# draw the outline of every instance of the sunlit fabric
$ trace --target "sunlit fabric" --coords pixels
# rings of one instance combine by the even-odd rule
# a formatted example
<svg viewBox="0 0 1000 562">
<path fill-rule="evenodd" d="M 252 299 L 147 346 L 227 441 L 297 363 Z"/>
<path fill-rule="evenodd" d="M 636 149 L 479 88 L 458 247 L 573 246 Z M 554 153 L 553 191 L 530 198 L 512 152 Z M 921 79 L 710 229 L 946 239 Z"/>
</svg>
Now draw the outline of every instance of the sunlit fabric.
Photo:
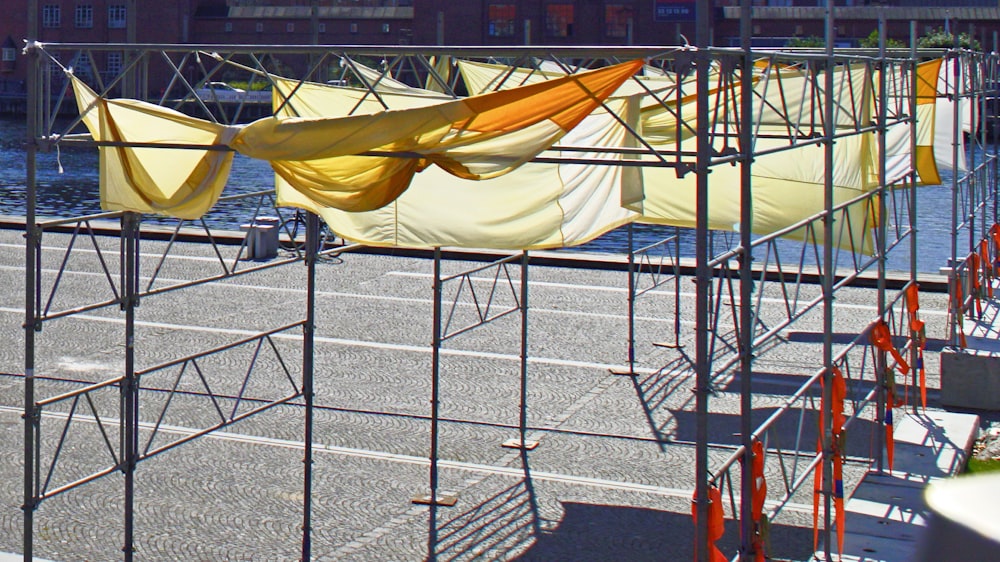
<svg viewBox="0 0 1000 562">
<path fill-rule="evenodd" d="M 239 131 L 237 127 L 229 127 L 190 117 L 163 107 L 127 99 L 108 100 L 100 98 L 82 82 L 74 78 L 72 83 L 76 100 L 85 124 L 95 141 L 213 146 L 217 149 L 199 149 L 123 146 L 104 146 L 99 151 L 101 205 L 105 210 L 164 214 L 186 219 L 196 219 L 212 208 L 226 184 L 234 155 L 226 146 Z"/>
<path fill-rule="evenodd" d="M 315 205 L 296 191 L 279 187 L 280 203 L 305 208 L 319 213 L 335 232 L 349 240 L 377 246 L 426 247 L 444 246 L 507 249 L 529 249 L 556 248 L 584 243 L 633 219 L 636 214 L 622 207 L 630 196 L 623 186 L 635 184 L 636 168 L 575 163 L 545 163 L 529 162 L 510 173 L 490 180 L 474 182 L 451 175 L 439 169 L 430 168 L 415 176 L 408 189 L 390 204 L 369 212 L 351 212 Z M 637 115 L 634 100 L 616 99 L 608 102 L 608 108 L 596 110 L 562 139 L 563 144 L 580 146 L 622 146 L 628 133 L 619 120 L 623 118 L 634 125 Z M 622 156 L 588 152 L 568 152 L 548 151 L 545 155 L 584 158 L 600 158 L 610 164 L 620 160 Z"/>
<path fill-rule="evenodd" d="M 313 206 L 365 212 L 388 204 L 407 188 L 415 173 L 433 164 L 462 179 L 486 179 L 510 172 L 550 146 L 589 115 L 644 63 L 640 60 L 516 89 L 422 106 L 339 117 L 269 117 L 238 128 L 215 125 L 151 104 L 129 100 L 101 100 L 80 81 L 73 79 L 79 108 L 94 140 L 111 143 L 177 143 L 197 147 L 183 150 L 113 146 L 102 146 L 102 204 L 108 209 L 158 213 L 188 219 L 199 217 L 213 205 L 226 181 L 231 157 L 206 147 L 224 145 L 251 157 L 268 160 L 285 184 L 309 200 Z"/>
</svg>

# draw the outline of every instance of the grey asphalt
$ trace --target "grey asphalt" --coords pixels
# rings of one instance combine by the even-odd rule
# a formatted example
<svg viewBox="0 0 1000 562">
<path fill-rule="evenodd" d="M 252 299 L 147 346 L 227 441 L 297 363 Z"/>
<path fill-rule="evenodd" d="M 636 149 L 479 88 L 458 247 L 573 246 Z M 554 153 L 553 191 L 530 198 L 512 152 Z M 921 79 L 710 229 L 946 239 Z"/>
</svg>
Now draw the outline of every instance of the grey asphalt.
<svg viewBox="0 0 1000 562">
<path fill-rule="evenodd" d="M 693 546 L 690 499 L 694 484 L 693 348 L 693 285 L 682 279 L 680 350 L 653 346 L 652 342 L 673 341 L 674 290 L 670 284 L 644 296 L 637 306 L 637 377 L 610 374 L 627 363 L 626 277 L 622 271 L 534 266 L 530 269 L 528 423 L 540 446 L 525 456 L 500 444 L 518 436 L 520 318 L 516 313 L 446 341 L 441 370 L 440 490 L 458 494 L 456 506 L 436 509 L 436 519 L 410 498 L 428 491 L 432 261 L 408 256 L 350 253 L 318 266 L 315 443 L 312 551 L 317 560 L 422 560 L 432 549 L 440 560 L 688 560 Z M 303 408 L 289 403 L 144 460 L 136 472 L 136 553 L 139 560 L 297 560 L 301 536 Z M 305 267 L 294 263 L 236 278 L 148 296 L 137 310 L 136 367 L 143 370 L 302 319 L 305 303 Z M 218 411 L 247 411 L 255 402 L 221 399 L 217 404 L 196 393 L 209 386 L 218 394 L 243 395 L 261 399 L 284 396 L 294 385 L 283 375 L 276 350 L 295 376 L 302 362 L 298 329 L 277 334 L 261 351 L 253 375 L 245 376 L 255 348 L 249 344 L 197 362 L 205 381 L 191 365 L 155 371 L 143 378 L 141 445 L 152 449 L 188 436 L 218 420 Z M 21 553 L 23 352 L 23 239 L 18 231 L 0 231 L 0 333 L 8 344 L 0 349 L 0 447 L 0 552 Z M 35 556 L 58 561 L 121 559 L 123 478 L 113 474 L 44 501 L 36 512 Z M 115 306 L 47 322 L 37 337 L 37 376 L 63 380 L 38 380 L 38 398 L 49 397 L 118 375 L 124 362 L 124 314 Z M 816 312 L 784 331 L 781 343 L 762 350 L 757 357 L 754 406 L 764 414 L 779 406 L 821 363 L 821 317 Z M 118 420 L 115 388 L 93 393 L 93 406 L 82 400 L 50 479 L 50 490 L 107 465 L 112 454 L 101 438 L 102 426 L 116 444 L 117 427 L 94 424 L 91 407 L 105 420 Z M 90 243 L 80 239 L 65 275 L 55 281 L 68 235 L 46 235 L 43 265 L 46 303 L 55 311 L 113 297 Z M 813 554 L 811 491 L 792 499 L 773 524 L 772 558 L 804 561 Z M 720 464 L 738 443 L 739 381 L 723 377 L 711 400 L 711 463 Z M 209 244 L 176 244 L 157 276 L 154 289 L 212 274 L 219 265 Z M 876 316 L 874 289 L 848 288 L 838 292 L 836 332 L 853 336 Z M 71 405 L 64 402 L 48 408 L 42 419 L 44 479 Z M 947 295 L 926 292 L 920 301 L 930 337 L 944 337 Z M 164 242 L 143 244 L 143 271 L 146 281 L 156 268 Z M 452 328 L 474 318 L 474 308 L 465 301 L 452 311 Z M 926 357 L 931 401 L 936 402 L 937 356 Z M 862 480 L 865 468 L 856 462 L 844 470 L 849 490 Z M 738 544 L 738 529 L 731 521 L 720 545 L 729 552 Z M 98 238 L 107 260 L 117 262 L 117 238 Z M 514 301 L 509 288 L 492 294 L 492 307 L 508 306 Z M 776 298 L 763 323 L 777 324 L 784 312 Z M 481 264 L 449 260 L 444 273 L 456 273 Z M 489 286 L 483 273 L 473 284 L 485 303 Z M 172 385 L 191 393 L 175 396 L 160 419 Z M 797 290 L 816 295 L 817 287 L 804 285 Z M 782 474 L 770 469 L 768 479 L 777 482 Z M 235 246 L 220 249 L 232 258 Z"/>
</svg>

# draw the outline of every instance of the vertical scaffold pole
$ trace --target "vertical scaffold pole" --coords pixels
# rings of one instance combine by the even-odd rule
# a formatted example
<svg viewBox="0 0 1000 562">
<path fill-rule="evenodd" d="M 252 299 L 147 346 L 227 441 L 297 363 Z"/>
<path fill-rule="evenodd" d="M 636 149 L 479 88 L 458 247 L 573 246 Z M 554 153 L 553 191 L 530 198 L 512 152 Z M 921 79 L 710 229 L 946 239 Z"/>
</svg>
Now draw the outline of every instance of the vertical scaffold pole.
<svg viewBox="0 0 1000 562">
<path fill-rule="evenodd" d="M 741 460 L 741 500 L 740 511 L 741 533 L 741 560 L 748 561 L 755 559 L 753 510 L 754 478 L 752 471 L 753 457 L 752 375 L 754 334 L 753 315 L 752 227 L 753 213 L 751 166 L 753 151 L 753 58 L 751 49 L 752 13 L 751 0 L 740 0 L 740 40 L 743 53 L 740 81 L 741 96 L 739 141 L 742 158 L 741 167 L 740 244 L 742 251 L 740 255 L 740 351 L 741 437 L 744 453 Z"/>
<path fill-rule="evenodd" d="M 134 512 L 135 496 L 135 476 L 138 459 L 139 417 L 139 388 L 140 384 L 135 372 L 135 318 L 138 301 L 139 273 L 138 247 L 139 229 L 141 216 L 137 213 L 127 212 L 121 217 L 122 230 L 122 290 L 123 294 L 122 307 L 125 313 L 125 372 L 121 390 L 122 410 L 122 470 L 124 477 L 124 543 L 122 548 L 125 562 L 134 560 L 135 546 Z"/>
<path fill-rule="evenodd" d="M 441 250 L 440 246 L 434 249 L 433 312 L 432 359 L 430 441 L 430 456 L 429 483 L 430 487 L 429 510 L 428 560 L 436 560 L 436 553 L 437 533 L 436 524 L 438 493 L 438 436 L 440 355 L 441 345 L 442 311 Z"/>
<path fill-rule="evenodd" d="M 878 158 L 880 163 L 878 175 L 878 220 L 876 238 L 878 261 L 877 302 L 878 318 L 884 322 L 887 314 L 886 307 L 886 239 L 888 231 L 887 203 L 886 199 L 889 193 L 886 183 L 885 164 L 886 147 L 887 97 L 886 87 L 885 42 L 886 29 L 884 9 L 879 9 L 879 59 L 878 102 L 879 108 L 877 117 L 878 139 Z M 877 396 L 877 418 L 881 428 L 885 422 L 887 404 L 886 394 L 890 389 L 889 381 L 892 374 L 887 368 L 886 351 L 878 350 L 875 355 L 877 376 L 879 381 Z M 878 441 L 877 454 L 879 472 L 883 471 L 882 453 L 885 447 L 883 432 L 877 430 Z"/>
<path fill-rule="evenodd" d="M 628 374 L 635 374 L 635 298 L 636 300 L 635 281 L 636 273 L 634 237 L 634 223 L 630 222 L 627 227 L 628 251 L 628 284 L 629 282 L 628 294 Z"/>
<path fill-rule="evenodd" d="M 969 145 L 967 168 L 968 172 L 969 207 L 967 213 L 967 217 L 969 233 L 969 252 L 975 252 L 977 248 L 978 238 L 976 223 L 976 217 L 981 200 L 978 195 L 979 172 L 976 168 L 976 135 L 978 104 L 979 99 L 977 74 L 979 57 L 972 53 L 965 53 L 963 57 L 964 65 L 968 70 L 966 79 L 968 83 L 965 97 L 967 101 L 970 120 Z M 975 36 L 970 33 L 970 38 Z"/>
<path fill-rule="evenodd" d="M 909 173 L 909 189 L 910 251 L 910 284 L 918 284 L 918 238 L 919 228 L 917 212 L 918 204 L 917 198 L 918 194 L 917 185 L 918 177 L 915 164 L 911 161 Z M 918 83 L 917 48 L 917 20 L 910 20 L 910 45 L 911 85 L 909 94 L 910 136 L 910 154 L 917 154 L 917 122 L 916 118 L 918 106 L 917 93 Z M 914 389 L 918 389 L 918 345 L 911 345 L 912 380 Z M 911 330 L 911 341 L 917 341 L 918 334 Z M 916 413 L 918 400 L 914 398 L 913 409 Z"/>
<path fill-rule="evenodd" d="M 1000 184 L 998 160 L 998 153 L 995 143 L 991 161 L 992 167 L 992 171 L 990 184 L 991 194 L 993 198 L 993 223 L 1000 223 L 1000 194 L 997 189 Z M 988 83 L 988 88 L 994 92 L 1000 82 L 1000 72 L 998 72 L 998 50 L 1000 50 L 1000 33 L 994 31 L 992 36 L 993 40 L 993 45 L 992 50 L 988 58 L 988 74 L 989 78 Z M 995 138 L 997 133 L 991 128 L 988 128 L 990 133 L 993 137 L 994 143 L 999 139 Z M 989 116 L 984 114 L 984 118 Z"/>
<path fill-rule="evenodd" d="M 528 443 L 527 438 L 528 370 L 528 286 L 529 260 L 528 251 L 523 251 L 521 258 L 520 303 L 521 325 L 520 350 L 520 388 L 519 435 L 521 448 L 526 448 Z"/>
<path fill-rule="evenodd" d="M 1000 193 L 998 193 L 998 186 L 1000 186 L 1000 166 L 998 162 L 1000 155 L 996 149 L 995 143 L 992 158 L 991 193 L 993 200 L 993 223 L 1000 223 Z M 998 69 L 1000 53 L 1000 33 L 993 31 L 993 47 L 989 59 L 989 88 L 994 91 L 1000 83 L 1000 69 Z M 991 131 L 995 142 L 997 141 L 996 132 Z M 996 259 L 1000 259 L 999 255 Z"/>
<path fill-rule="evenodd" d="M 306 316 L 303 328 L 303 358 L 302 391 L 305 407 L 304 434 L 303 484 L 302 562 L 311 561 L 311 537 L 313 466 L 314 392 L 315 348 L 315 307 L 316 285 L 316 267 L 319 249 L 320 228 L 319 217 L 313 213 L 306 213 L 306 246 L 305 261 L 307 268 Z"/>
<path fill-rule="evenodd" d="M 24 359 L 25 373 L 24 385 L 23 502 L 23 539 L 22 551 L 25 562 L 33 560 L 33 531 L 34 513 L 37 507 L 35 488 L 37 484 L 35 474 L 37 469 L 35 456 L 36 442 L 39 438 L 39 418 L 35 406 L 35 332 L 40 329 L 35 313 L 36 277 L 39 273 L 41 234 L 36 224 L 36 190 L 38 119 L 39 114 L 38 101 L 40 97 L 39 86 L 39 56 L 36 47 L 29 43 L 27 51 L 28 64 L 27 77 L 26 118 L 27 122 L 25 144 L 26 160 L 25 285 Z M 29 37 L 37 38 L 37 0 L 31 0 L 29 4 Z"/>
<path fill-rule="evenodd" d="M 835 267 L 833 247 L 834 233 L 834 132 L 834 64 L 833 47 L 835 39 L 834 16 L 834 0 L 827 0 L 825 11 L 826 59 L 823 90 L 824 116 L 824 160 L 825 164 L 824 183 L 823 259 L 824 263 L 823 278 L 823 350 L 824 380 L 822 405 L 831 404 L 833 350 L 832 339 L 834 313 L 833 304 L 834 273 Z M 832 560 L 831 538 L 832 472 L 832 416 L 824 414 L 823 419 L 828 421 L 819 429 L 822 433 L 822 490 L 824 513 L 823 539 L 825 560 Z"/>
<path fill-rule="evenodd" d="M 958 263 L 959 209 L 960 202 L 958 178 L 960 171 L 957 165 L 959 158 L 960 126 L 960 101 L 959 96 L 960 62 L 956 56 L 958 36 L 955 33 L 955 50 L 948 54 L 945 61 L 952 65 L 950 75 L 950 85 L 947 89 L 954 103 L 952 130 L 952 180 L 951 184 L 952 196 L 951 244 L 950 269 L 950 289 L 953 303 L 949 325 L 949 341 L 953 344 L 957 343 L 957 329 L 958 315 L 963 304 L 955 298 L 957 284 L 962 282 L 957 273 Z"/>
<path fill-rule="evenodd" d="M 634 224 L 630 222 L 627 226 L 628 261 L 627 278 L 628 285 L 627 296 L 627 354 L 628 368 L 623 370 L 615 367 L 608 370 L 614 375 L 635 375 L 635 312 L 636 290 L 636 266 L 634 240 Z"/>
<path fill-rule="evenodd" d="M 710 60 L 708 48 L 710 44 L 710 18 L 711 3 L 707 0 L 698 0 L 696 12 L 696 45 L 698 49 L 695 53 L 696 90 L 699 94 L 696 101 L 697 127 L 696 172 L 696 332 L 696 464 L 695 508 L 697 518 L 695 547 L 698 561 L 709 561 L 708 524 L 708 480 L 709 476 L 708 457 L 708 404 L 711 379 L 711 367 L 709 351 L 709 292 L 711 288 L 710 251 L 708 242 L 709 212 L 708 182 L 711 160 L 711 140 L 709 136 L 709 96 L 704 94 L 709 91 Z"/>
</svg>

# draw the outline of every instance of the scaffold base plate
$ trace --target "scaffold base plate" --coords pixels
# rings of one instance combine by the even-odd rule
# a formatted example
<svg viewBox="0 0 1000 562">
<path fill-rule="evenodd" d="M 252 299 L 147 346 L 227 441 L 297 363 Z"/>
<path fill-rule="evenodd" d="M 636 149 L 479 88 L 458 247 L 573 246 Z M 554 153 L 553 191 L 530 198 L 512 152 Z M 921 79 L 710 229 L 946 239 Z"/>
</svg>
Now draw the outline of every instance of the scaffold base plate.
<svg viewBox="0 0 1000 562">
<path fill-rule="evenodd" d="M 437 494 L 432 502 L 432 494 L 421 494 L 412 497 L 411 502 L 415 504 L 425 505 L 429 505 L 433 504 L 439 506 L 451 507 L 457 504 L 458 496 L 453 494 Z"/>
<path fill-rule="evenodd" d="M 538 441 L 530 440 L 523 442 L 519 439 L 509 439 L 501 444 L 501 447 L 514 449 L 518 449 L 533 450 L 538 447 L 539 443 Z"/>
</svg>

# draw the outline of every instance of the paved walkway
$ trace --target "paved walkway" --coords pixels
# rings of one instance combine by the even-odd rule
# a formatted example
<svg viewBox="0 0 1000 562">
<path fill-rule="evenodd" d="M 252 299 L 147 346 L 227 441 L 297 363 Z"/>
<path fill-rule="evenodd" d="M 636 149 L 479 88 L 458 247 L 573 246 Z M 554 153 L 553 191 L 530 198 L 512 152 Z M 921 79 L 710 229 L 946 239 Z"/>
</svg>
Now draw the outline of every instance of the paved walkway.
<svg viewBox="0 0 1000 562">
<path fill-rule="evenodd" d="M 313 553 L 320 560 L 421 560 L 432 549 L 439 559 L 685 560 L 691 558 L 694 418 L 690 363 L 684 351 L 650 345 L 673 338 L 674 295 L 671 287 L 648 294 L 637 307 L 637 377 L 614 376 L 608 369 L 623 368 L 626 356 L 626 281 L 623 271 L 531 267 L 528 434 L 542 445 L 524 456 L 499 444 L 518 436 L 520 318 L 516 314 L 449 340 L 442 355 L 440 489 L 459 494 L 457 506 L 431 511 L 409 499 L 428 490 L 431 303 L 431 262 L 410 257 L 353 254 L 322 263 L 318 273 L 316 453 L 314 486 Z M 143 460 L 137 472 L 136 543 L 139 560 L 295 560 L 299 553 L 302 492 L 302 408 L 292 403 Z M 173 360 L 300 320 L 306 291 L 300 263 L 233 279 L 147 297 L 138 309 L 137 368 L 152 369 Z M 295 329 L 276 334 L 259 352 L 253 377 L 247 378 L 247 365 L 258 349 L 251 343 L 180 366 L 151 371 L 143 380 L 141 447 L 148 451 L 188 437 L 232 412 L 244 412 L 257 402 L 232 397 L 274 398 L 293 389 L 281 366 L 301 364 L 300 337 Z M 0 552 L 21 550 L 22 437 L 23 303 L 23 242 L 18 232 L 0 232 L 0 282 L 10 289 L 0 294 L 0 332 L 10 344 L 1 348 L 0 414 L 0 496 Z M 122 478 L 114 474 L 44 501 L 36 514 L 35 555 L 62 562 L 121 558 Z M 37 336 L 40 397 L 51 397 L 117 375 L 123 363 L 122 314 L 108 307 L 52 321 Z M 50 490 L 108 464 L 117 439 L 117 390 L 109 388 L 80 403 L 54 470 L 47 471 L 71 409 L 69 402 L 48 407 L 42 421 L 44 478 Z M 821 318 L 814 316 L 797 323 L 781 345 L 762 352 L 756 363 L 754 406 L 767 415 L 816 369 Z M 41 296 L 52 311 L 109 298 L 107 280 L 97 272 L 95 252 L 75 254 L 55 293 Z M 812 555 L 811 492 L 789 501 L 774 524 L 773 558 L 800 561 Z M 738 442 L 739 381 L 722 381 L 711 401 L 712 463 L 721 463 Z M 158 271 L 154 289 L 206 275 L 217 265 L 210 246 L 182 243 Z M 838 293 L 838 332 L 853 334 L 875 314 L 873 290 L 848 288 Z M 927 293 L 921 303 L 929 334 L 944 334 L 946 295 Z M 68 236 L 50 236 L 43 259 L 46 287 L 52 287 Z M 680 343 L 691 347 L 693 296 L 682 283 Z M 147 284 L 158 263 L 160 243 L 145 242 L 143 260 Z M 849 490 L 866 481 L 864 467 L 856 464 L 844 471 Z M 475 309 L 465 304 L 453 309 L 452 328 L 475 317 Z M 936 400 L 936 356 L 927 356 L 931 401 Z M 739 538 L 732 522 L 720 545 L 731 553 Z M 510 290 L 494 293 L 496 308 L 512 303 Z M 111 238 L 98 241 L 113 262 L 118 252 Z M 476 264 L 447 262 L 446 275 Z M 166 408 L 167 388 L 183 389 Z M 207 386 L 219 397 L 215 403 L 203 395 Z M 102 428 L 113 446 L 103 446 Z M 108 424 L 96 425 L 94 411 Z"/>
</svg>

